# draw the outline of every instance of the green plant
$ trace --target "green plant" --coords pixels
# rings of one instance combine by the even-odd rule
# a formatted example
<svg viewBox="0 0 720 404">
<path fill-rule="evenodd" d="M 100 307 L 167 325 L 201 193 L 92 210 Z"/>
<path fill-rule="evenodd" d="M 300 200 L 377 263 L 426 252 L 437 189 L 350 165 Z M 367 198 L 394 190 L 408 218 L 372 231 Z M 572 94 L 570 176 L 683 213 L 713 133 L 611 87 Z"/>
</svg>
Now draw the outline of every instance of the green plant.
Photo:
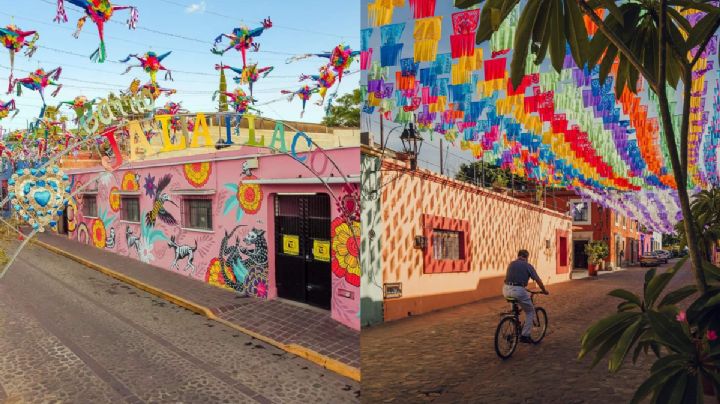
<svg viewBox="0 0 720 404">
<path fill-rule="evenodd" d="M 589 262 L 595 265 L 598 265 L 608 257 L 609 253 L 609 249 L 607 243 L 604 241 L 592 241 L 585 245 L 585 252 L 588 257 Z"/>
<path fill-rule="evenodd" d="M 492 186 L 496 188 L 503 188 L 507 187 L 508 181 L 503 171 L 498 170 L 495 174 L 495 178 L 493 181 Z"/>
<path fill-rule="evenodd" d="M 360 127 L 360 113 L 362 101 L 362 94 L 360 89 L 355 89 L 353 92 L 343 95 L 336 100 L 330 108 L 328 113 L 321 122 L 324 125 L 331 127 Z"/>
<path fill-rule="evenodd" d="M 638 388 L 632 400 L 634 404 L 650 396 L 653 403 L 702 403 L 703 388 L 713 387 L 716 395 L 720 393 L 720 296 L 720 269 L 706 263 L 704 270 L 710 285 L 707 291 L 696 298 L 684 312 L 676 305 L 698 292 L 696 285 L 688 285 L 661 296 L 664 290 L 687 259 L 683 259 L 666 272 L 658 274 L 655 268 L 646 272 L 641 297 L 626 289 L 615 289 L 608 294 L 622 300 L 617 307 L 617 313 L 600 320 L 587 329 L 582 337 L 579 358 L 583 358 L 594 351 L 595 355 L 591 366 L 597 365 L 603 358 L 608 357 L 608 370 L 615 373 L 621 368 L 632 351 L 632 363 L 636 362 L 641 353 L 653 353 L 657 358 L 651 369 L 651 374 Z"/>
</svg>

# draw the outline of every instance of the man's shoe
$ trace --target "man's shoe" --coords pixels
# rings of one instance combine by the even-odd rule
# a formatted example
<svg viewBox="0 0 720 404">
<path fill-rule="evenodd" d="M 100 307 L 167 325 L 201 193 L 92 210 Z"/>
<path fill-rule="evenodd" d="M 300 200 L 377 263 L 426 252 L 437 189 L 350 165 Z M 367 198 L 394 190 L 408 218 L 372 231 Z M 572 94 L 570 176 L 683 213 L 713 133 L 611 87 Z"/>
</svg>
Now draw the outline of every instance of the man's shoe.
<svg viewBox="0 0 720 404">
<path fill-rule="evenodd" d="M 530 337 L 525 336 L 521 336 L 519 340 L 519 342 L 524 343 L 533 343 L 533 342 Z"/>
</svg>

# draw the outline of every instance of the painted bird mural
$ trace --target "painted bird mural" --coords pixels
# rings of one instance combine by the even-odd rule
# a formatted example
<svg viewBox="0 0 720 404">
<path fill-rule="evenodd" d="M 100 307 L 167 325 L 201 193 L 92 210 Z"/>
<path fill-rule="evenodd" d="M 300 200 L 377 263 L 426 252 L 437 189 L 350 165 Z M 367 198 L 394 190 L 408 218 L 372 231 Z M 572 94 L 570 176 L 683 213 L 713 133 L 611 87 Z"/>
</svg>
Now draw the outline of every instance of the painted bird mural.
<svg viewBox="0 0 720 404">
<path fill-rule="evenodd" d="M 179 205 L 170 199 L 170 195 L 164 191 L 171 181 L 171 175 L 169 173 L 160 179 L 157 186 L 156 195 L 154 199 L 152 210 L 147 213 L 145 219 L 147 225 L 153 228 L 158 218 L 163 222 L 169 225 L 177 225 L 177 220 L 164 207 L 165 201 L 177 206 Z"/>
</svg>

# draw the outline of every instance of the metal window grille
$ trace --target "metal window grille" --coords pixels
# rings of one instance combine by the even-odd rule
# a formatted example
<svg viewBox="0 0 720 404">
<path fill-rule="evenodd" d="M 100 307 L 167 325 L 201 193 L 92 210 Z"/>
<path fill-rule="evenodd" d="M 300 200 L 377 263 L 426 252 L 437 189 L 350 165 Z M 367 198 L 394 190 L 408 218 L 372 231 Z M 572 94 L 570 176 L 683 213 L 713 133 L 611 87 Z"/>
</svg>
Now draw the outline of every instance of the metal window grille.
<svg viewBox="0 0 720 404">
<path fill-rule="evenodd" d="M 121 197 L 122 219 L 130 222 L 139 222 L 140 220 L 139 201 L 139 197 Z"/>
<path fill-rule="evenodd" d="M 187 198 L 183 200 L 183 210 L 182 214 L 183 218 L 183 227 L 193 229 L 212 230 L 212 203 L 211 199 L 205 198 Z"/>
<path fill-rule="evenodd" d="M 82 210 L 83 216 L 96 217 L 98 216 L 97 205 L 97 195 L 84 195 L 82 199 L 83 203 L 83 207 Z"/>
<path fill-rule="evenodd" d="M 455 260 L 464 259 L 464 254 L 462 246 L 463 240 L 463 232 L 433 229 L 432 237 L 433 257 L 436 260 Z"/>
</svg>

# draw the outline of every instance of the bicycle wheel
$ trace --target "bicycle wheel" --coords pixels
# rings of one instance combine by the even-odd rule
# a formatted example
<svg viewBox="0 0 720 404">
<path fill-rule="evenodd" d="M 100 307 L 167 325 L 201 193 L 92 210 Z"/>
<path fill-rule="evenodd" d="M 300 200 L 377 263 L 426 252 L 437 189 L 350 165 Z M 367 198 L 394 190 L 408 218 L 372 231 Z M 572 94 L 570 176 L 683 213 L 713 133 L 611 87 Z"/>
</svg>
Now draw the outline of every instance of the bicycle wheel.
<svg viewBox="0 0 720 404">
<path fill-rule="evenodd" d="M 530 336 L 531 340 L 536 344 L 540 342 L 544 337 L 546 333 L 548 321 L 546 311 L 541 307 L 535 307 L 535 317 L 533 321 L 533 325 Z"/>
<path fill-rule="evenodd" d="M 519 325 L 515 318 L 507 316 L 503 318 L 498 325 L 495 334 L 495 349 L 498 356 L 503 359 L 507 359 L 512 355 L 518 344 L 519 334 Z"/>
</svg>

